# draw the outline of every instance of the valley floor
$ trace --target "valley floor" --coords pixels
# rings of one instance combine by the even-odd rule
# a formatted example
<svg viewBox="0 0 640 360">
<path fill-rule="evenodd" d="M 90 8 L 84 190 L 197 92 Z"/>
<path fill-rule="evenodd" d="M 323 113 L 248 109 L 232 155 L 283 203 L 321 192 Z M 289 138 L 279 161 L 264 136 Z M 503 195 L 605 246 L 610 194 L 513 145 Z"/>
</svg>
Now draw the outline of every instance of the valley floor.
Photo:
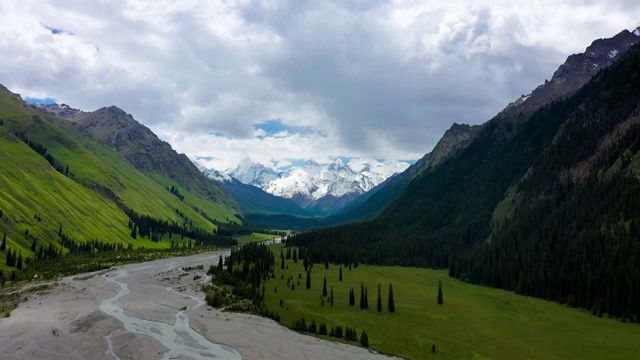
<svg viewBox="0 0 640 360">
<path fill-rule="evenodd" d="M 205 274 L 207 267 L 215 262 L 222 251 L 127 265 L 100 272 L 63 278 L 53 289 L 35 292 L 6 318 L 0 320 L 0 353 L 3 359 L 187 359 L 209 358 L 226 359 L 380 359 L 389 357 L 373 353 L 365 349 L 303 335 L 291 331 L 271 320 L 251 315 L 222 312 L 204 305 L 204 295 L 200 290 L 200 285 L 210 279 Z M 204 270 L 182 271 L 182 267 L 204 265 Z"/>
</svg>

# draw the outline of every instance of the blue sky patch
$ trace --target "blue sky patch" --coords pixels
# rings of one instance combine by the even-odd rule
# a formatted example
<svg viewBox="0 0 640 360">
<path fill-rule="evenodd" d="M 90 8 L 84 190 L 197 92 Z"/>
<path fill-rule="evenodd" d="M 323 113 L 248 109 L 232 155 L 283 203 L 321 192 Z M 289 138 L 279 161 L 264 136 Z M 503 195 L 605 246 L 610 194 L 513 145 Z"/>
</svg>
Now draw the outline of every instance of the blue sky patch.
<svg viewBox="0 0 640 360">
<path fill-rule="evenodd" d="M 25 101 L 32 104 L 38 104 L 49 105 L 56 104 L 56 100 L 48 97 L 43 99 L 33 98 L 27 97 L 26 96 Z"/>
<path fill-rule="evenodd" d="M 257 124 L 252 125 L 256 129 L 264 130 L 267 136 L 271 136 L 285 131 L 291 134 L 309 134 L 313 132 L 311 128 L 305 127 L 296 127 L 287 125 L 282 123 L 281 119 L 273 119 Z M 257 138 L 263 138 L 261 135 Z"/>
</svg>

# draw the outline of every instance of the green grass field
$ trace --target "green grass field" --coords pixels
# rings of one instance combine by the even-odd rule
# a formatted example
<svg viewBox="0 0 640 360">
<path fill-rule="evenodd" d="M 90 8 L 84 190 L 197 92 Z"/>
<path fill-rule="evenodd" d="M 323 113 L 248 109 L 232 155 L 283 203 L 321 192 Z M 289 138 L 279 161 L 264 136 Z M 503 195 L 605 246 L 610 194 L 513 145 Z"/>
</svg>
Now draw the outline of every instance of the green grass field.
<svg viewBox="0 0 640 360">
<path fill-rule="evenodd" d="M 449 277 L 447 271 L 398 267 L 360 266 L 351 270 L 343 267 L 343 282 L 339 281 L 339 266 L 330 265 L 328 271 L 323 264 L 313 264 L 310 291 L 305 288 L 306 275 L 301 259 L 295 265 L 292 260 L 286 260 L 287 270 L 280 269 L 280 245 L 272 245 L 276 258 L 276 278 L 267 281 L 265 300 L 267 307 L 279 313 L 284 324 L 290 327 L 295 320 L 303 317 L 327 324 L 355 327 L 359 336 L 363 329 L 367 332 L 371 349 L 411 359 L 437 358 L 444 359 L 637 359 L 640 353 L 640 325 L 628 324 L 616 319 L 598 318 L 585 311 L 501 290 L 468 284 Z M 323 279 L 326 275 L 328 288 L 334 287 L 334 306 L 330 307 L 327 300 L 321 307 Z M 369 310 L 359 310 L 360 282 L 367 284 Z M 394 315 L 386 311 L 388 287 L 392 283 L 396 308 Z M 376 308 L 378 282 L 382 288 L 383 313 L 378 314 Z M 444 306 L 437 305 L 437 286 L 441 279 L 443 286 Z M 355 289 L 357 305 L 353 309 L 348 306 L 349 287 Z M 287 276 L 293 276 L 295 291 L 290 289 L 286 282 Z M 430 348 L 436 344 L 437 352 L 434 356 Z M 282 309 L 279 304 L 280 298 L 285 303 Z"/>
<path fill-rule="evenodd" d="M 238 241 L 239 244 L 242 244 L 252 242 L 261 242 L 271 240 L 275 238 L 279 238 L 279 236 L 270 234 L 256 233 L 249 234 L 251 235 L 234 236 L 234 239 Z"/>
</svg>

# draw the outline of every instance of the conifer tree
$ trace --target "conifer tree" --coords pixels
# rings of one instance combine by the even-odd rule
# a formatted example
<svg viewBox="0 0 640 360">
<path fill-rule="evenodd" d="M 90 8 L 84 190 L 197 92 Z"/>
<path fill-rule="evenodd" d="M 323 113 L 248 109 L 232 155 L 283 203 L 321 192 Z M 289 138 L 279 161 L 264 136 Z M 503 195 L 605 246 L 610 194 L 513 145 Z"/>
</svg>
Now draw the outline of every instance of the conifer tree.
<svg viewBox="0 0 640 360">
<path fill-rule="evenodd" d="M 340 267 L 339 270 L 339 280 L 341 283 L 343 279 L 342 272 L 342 267 Z"/>
<path fill-rule="evenodd" d="M 281 269 L 285 269 L 285 261 L 284 257 L 281 257 Z"/>
<path fill-rule="evenodd" d="M 367 333 L 363 330 L 360 337 L 360 343 L 362 347 L 368 348 L 369 344 L 369 342 Z"/>
<path fill-rule="evenodd" d="M 10 248 L 7 250 L 6 261 L 6 265 L 10 267 L 14 266 L 13 265 L 13 261 L 12 252 Z"/>
<path fill-rule="evenodd" d="M 388 303 L 387 305 L 389 313 L 393 314 L 395 311 L 395 303 L 394 299 L 393 292 L 392 284 L 389 284 Z"/>
<path fill-rule="evenodd" d="M 4 210 L 0 209 L 0 218 L 4 217 L 3 216 L 3 211 Z"/>
<path fill-rule="evenodd" d="M 355 305 L 355 296 L 353 288 L 351 286 L 350 290 L 349 299 L 349 306 L 353 308 Z"/>
<path fill-rule="evenodd" d="M 137 235 L 138 229 L 136 224 L 134 224 L 134 225 L 131 232 L 131 236 L 133 239 L 137 239 Z"/>
<path fill-rule="evenodd" d="M 309 289 L 311 288 L 311 281 L 310 272 L 312 271 L 307 271 L 306 284 L 306 288 Z"/>
<path fill-rule="evenodd" d="M 219 255 L 218 264 L 217 266 L 218 270 L 222 271 L 223 269 L 223 260 L 222 255 Z"/>
<path fill-rule="evenodd" d="M 0 246 L 0 251 L 5 251 L 6 249 L 6 233 L 4 233 L 2 242 Z"/>
<path fill-rule="evenodd" d="M 36 249 L 37 238 L 36 240 L 34 237 L 34 239 L 31 246 L 31 251 L 35 253 Z"/>
<path fill-rule="evenodd" d="M 293 255 L 292 255 L 294 263 L 297 263 L 298 259 L 297 250 L 295 249 L 293 249 Z"/>
<path fill-rule="evenodd" d="M 365 309 L 365 294 L 364 285 L 361 281 L 360 301 L 360 309 L 363 310 Z"/>
<path fill-rule="evenodd" d="M 17 258 L 16 267 L 18 270 L 22 270 L 23 266 L 23 258 L 20 250 L 18 257 Z"/>
<path fill-rule="evenodd" d="M 438 305 L 443 305 L 443 298 L 442 285 L 441 281 L 439 281 L 438 288 L 438 294 L 437 299 Z"/>
<path fill-rule="evenodd" d="M 322 292 L 322 296 L 325 297 L 327 296 L 327 287 L 326 276 L 324 276 L 323 288 Z"/>
</svg>

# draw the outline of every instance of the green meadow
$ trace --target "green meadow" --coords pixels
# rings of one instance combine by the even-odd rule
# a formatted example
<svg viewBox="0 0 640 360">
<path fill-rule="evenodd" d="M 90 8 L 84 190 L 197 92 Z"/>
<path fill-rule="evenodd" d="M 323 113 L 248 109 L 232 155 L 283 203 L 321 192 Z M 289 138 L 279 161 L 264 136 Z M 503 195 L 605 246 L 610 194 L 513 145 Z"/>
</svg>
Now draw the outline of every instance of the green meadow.
<svg viewBox="0 0 640 360">
<path fill-rule="evenodd" d="M 306 289 L 306 275 L 301 258 L 295 264 L 292 259 L 285 260 L 285 270 L 281 269 L 280 256 L 281 244 L 271 246 L 276 258 L 275 278 L 266 283 L 265 301 L 268 309 L 280 313 L 282 324 L 291 327 L 294 321 L 304 317 L 307 322 L 325 323 L 329 329 L 334 325 L 356 327 L 359 337 L 363 329 L 367 332 L 371 349 L 412 359 L 637 359 L 640 352 L 640 326 L 622 322 L 618 319 L 599 318 L 588 312 L 542 300 L 523 296 L 510 292 L 465 283 L 449 277 L 447 271 L 404 267 L 360 266 L 351 269 L 343 267 L 343 280 L 339 281 L 339 265 L 330 264 L 327 270 L 324 264 L 314 264 L 311 273 L 311 290 Z M 367 286 L 369 310 L 359 310 L 361 282 Z M 391 314 L 387 311 L 387 297 L 389 284 L 393 284 L 395 313 Z M 322 298 L 323 280 L 326 275 L 328 292 L 333 285 L 334 306 L 329 305 L 328 297 Z M 379 315 L 376 310 L 378 282 L 381 284 L 383 311 Z M 444 304 L 440 307 L 437 302 L 438 284 L 442 280 Z M 355 291 L 355 307 L 351 308 L 348 301 L 350 287 Z M 294 291 L 286 284 L 289 277 L 293 277 Z M 336 337 L 323 337 L 336 342 Z M 431 353 L 433 344 L 436 348 L 436 354 Z"/>
</svg>

